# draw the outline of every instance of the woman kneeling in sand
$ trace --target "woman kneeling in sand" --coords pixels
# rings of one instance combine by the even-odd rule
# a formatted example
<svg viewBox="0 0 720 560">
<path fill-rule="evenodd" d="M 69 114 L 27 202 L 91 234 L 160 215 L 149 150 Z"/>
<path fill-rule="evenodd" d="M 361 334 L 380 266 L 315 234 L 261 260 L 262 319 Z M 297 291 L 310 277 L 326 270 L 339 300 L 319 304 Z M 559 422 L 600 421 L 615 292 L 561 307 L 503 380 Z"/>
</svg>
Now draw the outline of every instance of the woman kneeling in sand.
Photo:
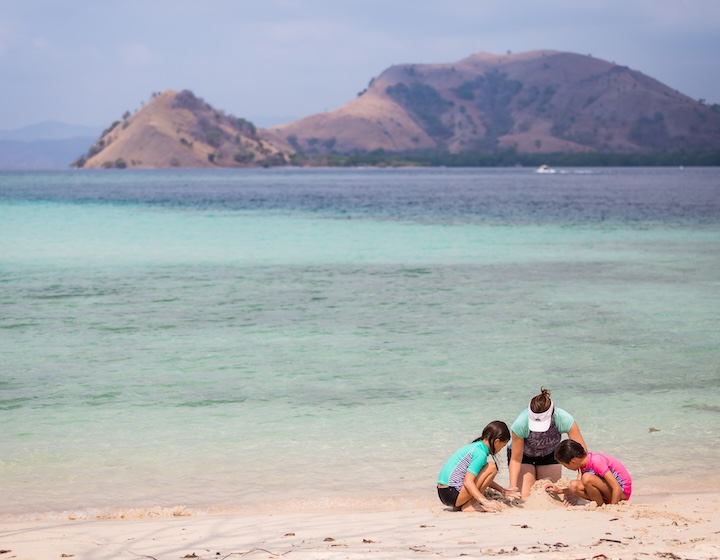
<svg viewBox="0 0 720 560">
<path fill-rule="evenodd" d="M 556 408 L 550 397 L 552 393 L 546 388 L 541 386 L 541 392 L 531 399 L 527 408 L 521 412 L 511 426 L 512 443 L 508 453 L 509 477 L 509 487 L 514 490 L 520 490 L 523 499 L 529 496 L 536 481 L 548 477 L 554 482 L 561 477 L 562 467 L 554 457 L 554 451 L 562 439 L 562 434 L 567 433 L 569 438 L 586 447 L 577 423 L 569 413 L 562 409 Z"/>
<path fill-rule="evenodd" d="M 438 495 L 442 503 L 451 507 L 456 511 L 499 511 L 502 507 L 500 503 L 486 498 L 482 493 L 489 487 L 513 498 L 517 498 L 518 494 L 508 491 L 493 481 L 498 471 L 494 456 L 492 464 L 488 463 L 488 455 L 494 455 L 507 445 L 510 435 L 508 427 L 503 421 L 493 421 L 485 427 L 480 437 L 459 449 L 450 457 L 441 470 L 437 482 Z"/>
</svg>

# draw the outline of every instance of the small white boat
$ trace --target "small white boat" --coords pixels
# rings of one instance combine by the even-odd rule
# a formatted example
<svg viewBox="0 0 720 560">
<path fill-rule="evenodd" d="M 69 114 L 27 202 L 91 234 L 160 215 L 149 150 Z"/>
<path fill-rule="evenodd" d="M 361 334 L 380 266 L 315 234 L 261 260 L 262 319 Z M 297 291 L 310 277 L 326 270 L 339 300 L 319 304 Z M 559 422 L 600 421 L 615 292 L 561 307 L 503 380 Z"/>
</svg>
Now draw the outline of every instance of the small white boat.
<svg viewBox="0 0 720 560">
<path fill-rule="evenodd" d="M 536 172 L 538 173 L 551 174 L 556 173 L 556 170 L 551 168 L 547 165 L 546 164 L 542 164 L 537 168 Z"/>
</svg>

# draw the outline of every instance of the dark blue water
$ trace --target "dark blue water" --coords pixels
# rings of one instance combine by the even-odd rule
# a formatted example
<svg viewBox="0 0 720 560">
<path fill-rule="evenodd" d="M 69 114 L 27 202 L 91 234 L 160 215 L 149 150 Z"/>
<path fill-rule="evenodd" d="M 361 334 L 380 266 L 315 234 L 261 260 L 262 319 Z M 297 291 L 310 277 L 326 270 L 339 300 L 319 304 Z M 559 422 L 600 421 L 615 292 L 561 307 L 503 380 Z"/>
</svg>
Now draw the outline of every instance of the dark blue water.
<svg viewBox="0 0 720 560">
<path fill-rule="evenodd" d="M 46 174 L 36 173 L 0 175 L 0 199 L 11 200 L 140 205 L 191 210 L 302 212 L 338 217 L 408 220 L 426 223 L 469 223 L 520 224 L 537 223 L 642 225 L 648 223 L 666 225 L 714 225 L 720 221 L 720 171 L 715 168 L 668 169 L 648 168 L 603 169 L 569 170 L 552 175 L 537 174 L 525 169 L 440 170 L 436 169 L 353 170 L 315 169 L 310 170 L 124 171 L 115 173 L 88 171 Z"/>
</svg>

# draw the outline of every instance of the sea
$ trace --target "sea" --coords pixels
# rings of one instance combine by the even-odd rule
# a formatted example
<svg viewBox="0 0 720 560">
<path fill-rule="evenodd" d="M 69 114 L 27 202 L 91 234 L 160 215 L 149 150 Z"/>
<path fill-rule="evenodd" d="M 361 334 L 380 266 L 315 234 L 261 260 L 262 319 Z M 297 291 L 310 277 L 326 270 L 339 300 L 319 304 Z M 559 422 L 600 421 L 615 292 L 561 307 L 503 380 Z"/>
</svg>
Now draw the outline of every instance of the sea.
<svg viewBox="0 0 720 560">
<path fill-rule="evenodd" d="M 630 469 L 637 494 L 720 490 L 720 168 L 569 168 L 542 175 L 529 168 L 384 168 L 328 169 L 122 170 L 0 173 L 0 519 L 81 519 L 290 511 L 377 510 L 440 504 L 434 487 L 440 467 L 457 448 L 477 437 L 490 420 L 512 422 L 544 385 L 550 389 L 556 405 L 573 415 L 590 449 L 616 456 Z M 507 459 L 500 453 L 498 483 L 507 483 Z"/>
</svg>

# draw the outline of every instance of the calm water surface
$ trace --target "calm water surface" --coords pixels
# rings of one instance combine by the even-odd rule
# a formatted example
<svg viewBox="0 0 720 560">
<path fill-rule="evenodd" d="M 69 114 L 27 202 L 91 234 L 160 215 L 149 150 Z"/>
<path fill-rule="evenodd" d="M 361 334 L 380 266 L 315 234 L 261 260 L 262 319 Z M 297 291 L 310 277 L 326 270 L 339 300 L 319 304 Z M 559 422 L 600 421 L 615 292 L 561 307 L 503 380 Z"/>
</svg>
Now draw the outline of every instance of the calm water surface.
<svg viewBox="0 0 720 560">
<path fill-rule="evenodd" d="M 557 405 L 573 413 L 591 449 L 616 455 L 629 466 L 639 492 L 720 487 L 711 466 L 720 459 L 720 169 L 586 169 L 541 176 L 527 169 L 433 170 L 292 170 L 0 173 L 0 468 L 3 490 L 0 517 L 90 516 L 152 511 L 246 511 L 267 508 L 392 507 L 400 503 L 437 503 L 433 480 L 447 456 L 497 418 L 510 423 L 543 384 L 551 388 Z"/>
</svg>

